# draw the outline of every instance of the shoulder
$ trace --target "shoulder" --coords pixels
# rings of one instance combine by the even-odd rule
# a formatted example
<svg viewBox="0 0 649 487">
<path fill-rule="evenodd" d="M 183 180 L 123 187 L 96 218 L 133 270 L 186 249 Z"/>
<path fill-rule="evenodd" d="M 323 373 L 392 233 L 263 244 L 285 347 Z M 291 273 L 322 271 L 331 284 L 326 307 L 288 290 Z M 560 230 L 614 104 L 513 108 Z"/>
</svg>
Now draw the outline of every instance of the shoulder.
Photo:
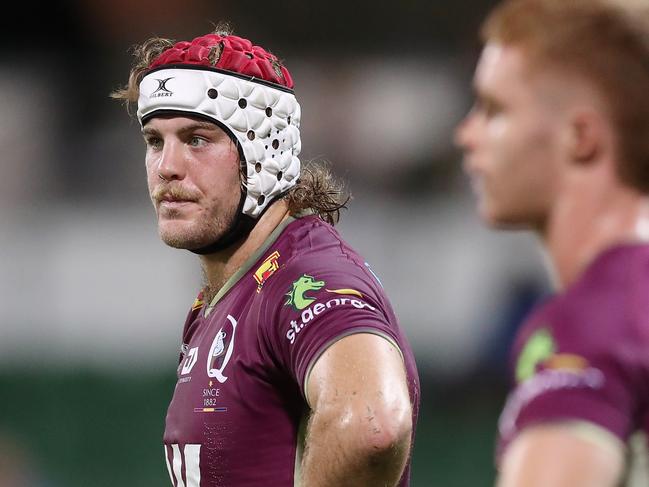
<svg viewBox="0 0 649 487">
<path fill-rule="evenodd" d="M 615 247 L 601 255 L 584 273 L 578 281 L 564 292 L 553 297 L 538 307 L 527 319 L 517 334 L 511 356 L 511 366 L 515 381 L 520 383 L 541 370 L 588 370 L 593 363 L 603 370 L 611 370 L 618 366 L 626 370 L 649 370 L 649 362 L 644 351 L 649 347 L 649 300 L 645 299 L 649 290 L 649 247 L 641 246 Z"/>
<path fill-rule="evenodd" d="M 584 273 L 581 279 L 563 293 L 547 301 L 530 316 L 518 334 L 512 355 L 513 388 L 500 419 L 501 451 L 517 433 L 532 425 L 549 422 L 571 420 L 585 421 L 600 426 L 624 441 L 635 426 L 634 413 L 646 402 L 648 361 L 646 351 L 649 344 L 646 317 L 637 311 L 639 306 L 646 308 L 645 299 L 639 305 L 638 293 L 646 297 L 647 261 L 645 252 L 636 253 L 637 249 L 613 249 L 599 257 Z"/>
<path fill-rule="evenodd" d="M 339 257 L 360 257 L 342 237 L 335 227 L 325 222 L 317 216 L 309 215 L 304 217 L 297 218 L 287 226 L 280 238 L 287 249 L 289 258 L 299 257 L 301 259 L 316 256 L 320 258 L 333 259 Z"/>
<path fill-rule="evenodd" d="M 345 242 L 335 228 L 316 217 L 311 216 L 298 219 L 289 225 L 282 236 L 282 244 L 279 250 L 280 256 L 276 263 L 277 270 L 265 293 L 269 296 L 292 294 L 291 298 L 298 299 L 305 293 L 324 292 L 328 290 L 348 290 L 352 296 L 360 294 L 371 296 L 375 299 L 384 297 L 381 285 L 361 255 Z"/>
<path fill-rule="evenodd" d="M 259 320 L 267 348 L 295 377 L 298 384 L 302 384 L 309 368 L 315 359 L 334 342 L 348 335 L 362 333 L 380 335 L 400 347 L 402 340 L 396 317 L 380 284 L 366 265 L 362 257 L 347 245 L 333 228 L 325 223 L 310 219 L 294 222 L 288 226 L 277 246 L 279 256 L 275 262 L 275 270 L 258 294 L 255 315 Z"/>
<path fill-rule="evenodd" d="M 553 338 L 561 348 L 576 348 L 586 350 L 605 350 L 611 352 L 619 349 L 615 345 L 631 347 L 641 344 L 645 345 L 649 343 L 649 302 L 646 298 L 649 288 L 649 246 L 624 246 L 610 249 L 597 258 L 586 270 L 576 283 L 538 308 L 527 320 L 519 335 L 518 345 L 528 341 L 535 337 L 538 344 L 545 331 L 552 334 Z"/>
<path fill-rule="evenodd" d="M 396 317 L 382 286 L 361 255 L 345 242 L 335 228 L 315 216 L 297 218 L 286 225 L 274 241 L 262 252 L 250 271 L 256 283 L 256 292 L 249 293 L 247 298 L 250 302 L 249 315 L 258 321 L 265 334 L 286 334 L 286 324 L 294 320 L 309 322 L 312 315 L 322 320 L 326 316 L 332 318 L 343 313 L 346 320 L 352 319 L 348 312 L 363 313 L 372 313 L 376 319 L 391 326 L 396 323 Z M 363 317 L 364 322 L 372 321 Z"/>
</svg>

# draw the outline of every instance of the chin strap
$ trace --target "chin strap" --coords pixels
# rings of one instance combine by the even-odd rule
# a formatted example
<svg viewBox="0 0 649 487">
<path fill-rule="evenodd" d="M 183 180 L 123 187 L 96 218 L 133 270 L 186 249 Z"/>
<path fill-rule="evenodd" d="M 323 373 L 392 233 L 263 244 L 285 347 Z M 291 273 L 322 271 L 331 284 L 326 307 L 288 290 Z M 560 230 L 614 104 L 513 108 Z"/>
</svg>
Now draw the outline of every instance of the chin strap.
<svg viewBox="0 0 649 487">
<path fill-rule="evenodd" d="M 214 253 L 223 250 L 249 235 L 252 230 L 267 210 L 284 196 L 287 192 L 281 194 L 276 198 L 270 201 L 267 206 L 263 209 L 258 218 L 253 218 L 247 215 L 243 214 L 242 209 L 246 200 L 246 194 L 242 191 L 241 197 L 236 217 L 231 225 L 223 235 L 216 241 L 203 247 L 196 249 L 188 249 L 193 253 L 200 255 L 205 255 Z"/>
<path fill-rule="evenodd" d="M 242 192 L 235 219 L 230 226 L 221 237 L 214 242 L 198 249 L 190 249 L 191 252 L 200 255 L 205 255 L 214 253 L 225 249 L 249 234 L 256 224 L 258 220 L 254 219 L 248 215 L 244 215 L 242 211 L 246 198 L 246 194 Z"/>
</svg>

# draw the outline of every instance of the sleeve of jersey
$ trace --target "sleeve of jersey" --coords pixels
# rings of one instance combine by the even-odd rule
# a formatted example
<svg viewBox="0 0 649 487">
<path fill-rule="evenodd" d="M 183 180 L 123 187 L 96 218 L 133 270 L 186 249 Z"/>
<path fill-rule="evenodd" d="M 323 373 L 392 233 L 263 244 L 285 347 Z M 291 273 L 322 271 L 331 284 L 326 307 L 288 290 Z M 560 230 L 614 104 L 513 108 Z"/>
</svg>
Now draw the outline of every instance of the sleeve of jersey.
<svg viewBox="0 0 649 487">
<path fill-rule="evenodd" d="M 521 381 L 510 395 L 502 415 L 500 427 L 503 437 L 513 439 L 513 433 L 519 432 L 529 426 L 541 423 L 571 420 L 582 420 L 596 425 L 612 433 L 625 442 L 632 432 L 634 417 L 640 400 L 638 376 L 634 358 L 639 356 L 633 349 L 633 344 L 617 343 L 604 333 L 589 332 L 589 336 L 555 336 L 555 349 L 551 355 L 538 363 L 532 376 Z"/>
<path fill-rule="evenodd" d="M 274 316 L 269 345 L 284 369 L 293 376 L 304 396 L 305 379 L 310 369 L 317 359 L 331 344 L 345 336 L 357 333 L 373 333 L 383 337 L 399 348 L 398 337 L 389 320 L 385 307 L 387 302 L 382 290 L 372 279 L 356 269 L 348 273 L 311 268 L 300 267 L 298 272 L 288 270 L 283 277 L 281 290 L 276 287 L 273 293 L 273 303 L 266 302 L 266 309 Z"/>
</svg>

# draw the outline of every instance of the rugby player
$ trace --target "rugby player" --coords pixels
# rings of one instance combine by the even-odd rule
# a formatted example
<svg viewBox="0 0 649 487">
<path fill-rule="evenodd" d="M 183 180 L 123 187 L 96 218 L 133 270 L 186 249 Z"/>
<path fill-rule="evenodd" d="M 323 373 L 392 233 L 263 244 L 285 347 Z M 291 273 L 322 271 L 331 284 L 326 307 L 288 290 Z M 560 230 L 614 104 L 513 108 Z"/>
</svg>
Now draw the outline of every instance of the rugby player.
<svg viewBox="0 0 649 487">
<path fill-rule="evenodd" d="M 292 77 L 277 57 L 249 41 L 217 28 L 216 32 L 182 43 L 154 37 L 137 47 L 128 85 L 112 96 L 135 105 L 146 147 L 145 161 L 150 195 L 157 214 L 159 234 L 166 245 L 198 254 L 206 281 L 185 321 L 175 389 L 166 418 L 164 453 L 171 481 L 175 487 L 222 486 L 409 486 L 411 450 L 419 402 L 419 385 L 413 354 L 382 287 L 362 257 L 346 244 L 333 227 L 345 202 L 340 187 L 325 167 L 315 165 L 300 172 L 300 107 L 294 94 Z"/>
<path fill-rule="evenodd" d="M 484 47 L 475 75 L 476 105 L 457 129 L 456 140 L 465 153 L 465 167 L 478 194 L 480 215 L 490 226 L 531 229 L 539 236 L 551 264 L 557 292 L 531 313 L 517 335 L 512 354 L 513 387 L 499 422 L 499 486 L 504 487 L 609 487 L 620 485 L 625 476 L 627 443 L 635 431 L 649 431 L 649 129 L 649 0 L 508 0 L 496 7 L 483 26 Z"/>
</svg>

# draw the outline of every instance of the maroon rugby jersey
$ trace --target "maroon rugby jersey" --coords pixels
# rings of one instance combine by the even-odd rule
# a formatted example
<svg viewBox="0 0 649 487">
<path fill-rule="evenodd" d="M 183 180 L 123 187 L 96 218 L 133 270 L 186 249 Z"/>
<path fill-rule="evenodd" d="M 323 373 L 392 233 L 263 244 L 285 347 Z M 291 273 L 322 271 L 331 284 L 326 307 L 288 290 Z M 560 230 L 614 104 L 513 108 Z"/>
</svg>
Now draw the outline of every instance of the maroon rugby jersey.
<svg viewBox="0 0 649 487">
<path fill-rule="evenodd" d="M 305 397 L 305 383 L 310 368 L 326 347 L 345 335 L 362 332 L 380 335 L 396 345 L 403 354 L 413 409 L 413 426 L 417 422 L 419 384 L 413 354 L 381 286 L 363 259 L 342 240 L 335 229 L 314 215 L 286 221 L 229 281 L 209 305 L 197 300 L 186 321 L 176 387 L 167 414 L 164 440 L 167 465 L 174 487 L 194 487 L 293 486 L 299 483 L 299 465 L 308 409 Z M 409 463 L 399 485 L 409 485 Z"/>
<path fill-rule="evenodd" d="M 531 315 L 517 336 L 512 355 L 515 386 L 509 397 L 500 419 L 499 457 L 518 433 L 527 426 L 551 421 L 582 420 L 604 428 L 625 442 L 636 431 L 649 432 L 649 245 L 629 244 L 613 247 L 604 252 L 587 268 L 578 281 L 564 292 L 550 299 Z"/>
</svg>

